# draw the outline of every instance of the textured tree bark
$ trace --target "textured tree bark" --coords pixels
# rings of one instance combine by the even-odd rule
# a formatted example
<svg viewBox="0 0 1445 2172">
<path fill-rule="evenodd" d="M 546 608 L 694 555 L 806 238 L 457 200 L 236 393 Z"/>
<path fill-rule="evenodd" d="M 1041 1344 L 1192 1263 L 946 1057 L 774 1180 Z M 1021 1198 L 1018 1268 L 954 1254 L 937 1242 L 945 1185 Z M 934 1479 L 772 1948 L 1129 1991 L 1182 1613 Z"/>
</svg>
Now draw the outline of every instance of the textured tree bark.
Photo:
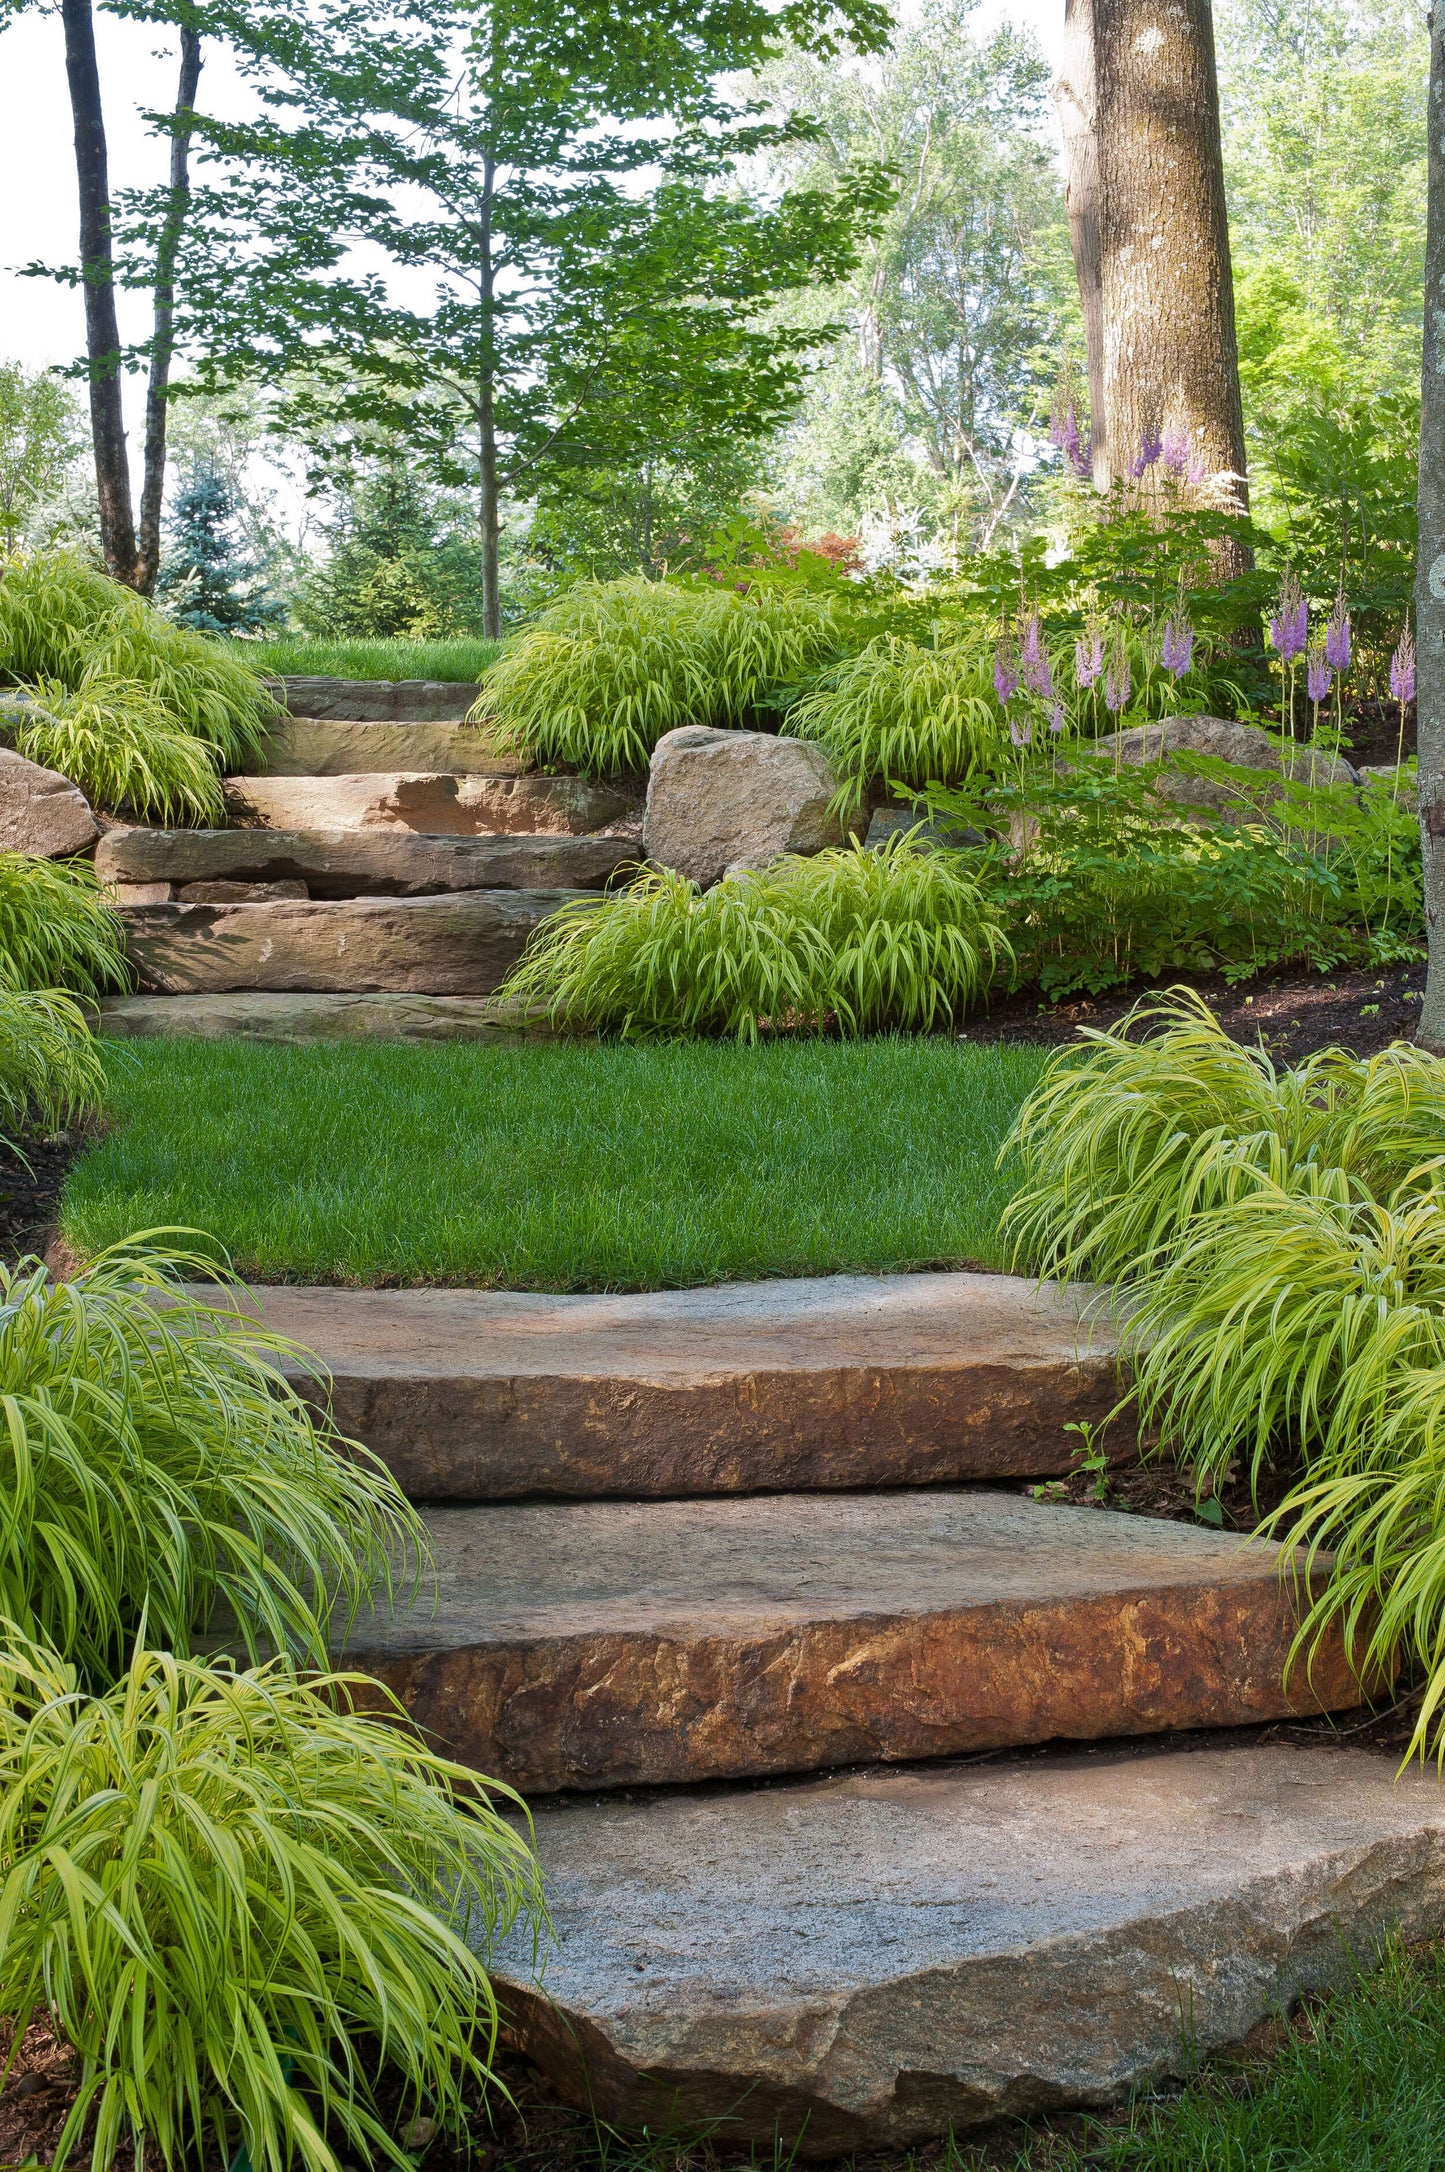
<svg viewBox="0 0 1445 2172">
<path fill-rule="evenodd" d="M 175 269 L 190 196 L 188 159 L 201 63 L 201 40 L 198 32 L 185 26 L 180 31 L 181 59 L 170 156 L 170 204 L 157 246 L 155 277 L 154 321 L 146 407 L 146 428 L 135 585 L 144 596 L 152 595 L 158 574 L 167 443 L 168 387 L 174 348 Z"/>
<path fill-rule="evenodd" d="M 96 56 L 91 0 L 61 0 L 68 82 L 72 108 L 80 213 L 80 257 L 86 324 L 89 396 L 103 557 L 113 578 L 133 586 L 138 571 L 122 401 L 121 347 L 115 303 L 107 153 Z"/>
<path fill-rule="evenodd" d="M 1162 435 L 1178 443 L 1210 496 L 1246 504 L 1245 454 L 1210 0 L 1093 0 L 1100 204 L 1105 396 L 1112 476 L 1127 477 L 1142 450 Z M 1216 561 L 1220 571 L 1240 570 L 1247 560 L 1240 546 L 1230 545 Z"/>
<path fill-rule="evenodd" d="M 1418 478 L 1418 563 L 1416 595 L 1418 782 L 1429 959 L 1426 991 L 1418 1031 L 1419 1043 L 1438 1054 L 1445 1054 L 1445 8 L 1437 4 L 1430 16 L 1430 71 L 1428 101 L 1428 194 L 1421 427 Z"/>
<path fill-rule="evenodd" d="M 1110 476 L 1107 442 L 1102 289 L 1099 158 L 1096 119 L 1093 0 L 1065 0 L 1065 39 L 1063 69 L 1052 90 L 1063 136 L 1066 202 L 1072 251 L 1084 319 L 1093 476 L 1097 489 L 1108 490 Z"/>
</svg>

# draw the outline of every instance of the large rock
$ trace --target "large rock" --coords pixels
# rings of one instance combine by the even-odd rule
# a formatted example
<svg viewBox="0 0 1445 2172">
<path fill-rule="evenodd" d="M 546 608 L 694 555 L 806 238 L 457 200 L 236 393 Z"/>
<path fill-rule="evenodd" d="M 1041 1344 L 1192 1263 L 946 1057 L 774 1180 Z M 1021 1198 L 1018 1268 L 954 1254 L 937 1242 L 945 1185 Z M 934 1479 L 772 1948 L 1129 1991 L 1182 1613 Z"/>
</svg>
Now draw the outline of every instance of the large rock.
<svg viewBox="0 0 1445 2172">
<path fill-rule="evenodd" d="M 348 993 L 385 992 L 482 996 L 495 993 L 539 924 L 562 905 L 595 895 L 567 890 L 477 891 L 437 897 L 212 905 L 171 903 L 121 908 L 130 955 L 143 991 L 172 994 L 245 990 Z"/>
<path fill-rule="evenodd" d="M 409 723 L 463 721 L 477 700 L 480 690 L 475 684 L 410 680 L 397 682 L 341 679 L 321 676 L 286 676 L 279 682 L 288 711 L 293 717 L 352 721 Z"/>
<path fill-rule="evenodd" d="M 504 1045 L 550 1036 L 545 1024 L 523 1014 L 511 999 L 383 993 L 349 994 L 231 992 L 213 994 L 132 996 L 103 999 L 98 1008 L 97 1032 L 112 1038 L 235 1039 L 298 1044 L 324 1040 L 478 1040 Z"/>
<path fill-rule="evenodd" d="M 1358 785 L 1359 773 L 1345 760 L 1308 745 L 1288 747 L 1257 726 L 1208 716 L 1163 718 L 1159 723 L 1131 727 L 1098 740 L 1098 753 L 1134 766 L 1164 759 L 1181 752 L 1205 755 L 1261 773 L 1257 791 L 1264 804 L 1279 796 L 1279 787 L 1269 781 L 1286 774 L 1299 782 Z M 1205 778 L 1167 772 L 1159 781 L 1158 791 L 1176 804 L 1198 807 L 1229 816 L 1238 808 L 1238 793 L 1228 785 Z"/>
<path fill-rule="evenodd" d="M 314 898 L 330 899 L 366 895 L 420 896 L 475 889 L 600 889 L 637 858 L 638 847 L 623 841 L 567 836 L 427 836 L 390 828 L 312 832 L 259 829 L 166 831 L 136 826 L 110 830 L 97 849 L 97 868 L 102 878 L 119 883 L 177 882 L 186 885 L 299 883 Z"/>
<path fill-rule="evenodd" d="M 1080 1422 L 1100 1428 L 1118 1399 L 1118 1333 L 1086 1285 L 1063 1291 L 1018 1277 L 964 1272 L 791 1278 L 680 1291 L 586 1295 L 467 1290 L 347 1290 L 278 1286 L 254 1290 L 246 1303 L 275 1333 L 316 1352 L 327 1368 L 339 1425 L 383 1458 L 412 1498 L 471 1501 L 532 1495 L 657 1496 L 930 1484 L 1057 1474 L 1072 1467 Z M 1117 1454 L 1133 1452 L 1133 1432 L 1121 1423 L 1106 1436 Z"/>
<path fill-rule="evenodd" d="M 224 781 L 225 800 L 232 819 L 269 828 L 312 831 L 388 828 L 423 834 L 469 836 L 489 833 L 585 835 L 627 813 L 632 803 L 616 791 L 574 776 L 447 774 L 443 773 L 374 773 L 334 776 L 233 776 Z"/>
<path fill-rule="evenodd" d="M 1285 1680 L 1299 1617 L 1277 1547 L 1191 1525 L 968 1488 L 702 1500 L 430 1507 L 424 1515 L 433 1570 L 416 1601 L 360 1616 L 349 1631 L 346 1658 L 393 1689 L 426 1735 L 454 1757 L 525 1793 L 687 1783 L 981 1752 L 1060 1738 L 1089 1740 L 1349 1709 L 1363 1701 L 1337 1633 Z"/>
<path fill-rule="evenodd" d="M 323 776 L 403 772 L 444 772 L 512 775 L 531 766 L 513 756 L 502 754 L 487 731 L 454 721 L 407 722 L 287 716 L 267 726 L 264 757 L 267 774 L 285 776 Z"/>
<path fill-rule="evenodd" d="M 644 830 L 646 856 L 706 886 L 716 882 L 731 865 L 764 865 L 784 853 L 812 854 L 841 841 L 841 825 L 828 809 L 839 780 L 822 749 L 808 741 L 696 725 L 680 727 L 664 735 L 657 744 L 650 767 Z"/>
<path fill-rule="evenodd" d="M 1358 1748 L 1273 1746 L 1067 1753 L 940 1771 L 866 1772 L 800 1785 L 538 1804 L 534 1830 L 556 1943 L 537 1956 L 525 1926 L 510 1935 L 490 1965 L 512 2033 L 532 2060 L 597 2117 L 632 2129 L 708 2127 L 725 2162 L 749 2142 L 817 2158 L 904 2147 L 985 2122 L 1113 2102 L 1194 2066 L 1308 1994 L 1351 1979 L 1393 1930 L 1409 1941 L 1438 1937 L 1445 1926 L 1445 1799 L 1437 1775 Z"/>
<path fill-rule="evenodd" d="M 100 832 L 87 800 L 75 785 L 58 773 L 34 763 L 7 748 L 0 748 L 0 850 L 46 857 L 62 857 L 83 853 L 94 845 Z"/>
</svg>

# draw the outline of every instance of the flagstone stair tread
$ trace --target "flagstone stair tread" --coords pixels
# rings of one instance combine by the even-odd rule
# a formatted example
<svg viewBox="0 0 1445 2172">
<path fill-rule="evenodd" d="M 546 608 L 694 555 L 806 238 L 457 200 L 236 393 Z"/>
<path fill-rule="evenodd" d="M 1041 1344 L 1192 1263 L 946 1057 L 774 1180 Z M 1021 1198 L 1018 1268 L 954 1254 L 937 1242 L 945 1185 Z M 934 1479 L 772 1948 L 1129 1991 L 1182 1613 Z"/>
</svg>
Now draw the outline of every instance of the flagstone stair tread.
<svg viewBox="0 0 1445 2172">
<path fill-rule="evenodd" d="M 312 993 L 246 991 L 106 998 L 98 1006 L 97 1031 L 106 1038 L 233 1039 L 286 1043 L 338 1040 L 477 1041 L 507 1045 L 551 1036 L 545 1024 L 507 998 L 380 993 Z"/>
<path fill-rule="evenodd" d="M 781 1786 L 717 1789 L 647 1799 L 581 1798 L 537 1805 L 534 1830 L 555 1934 L 535 1988 L 531 1939 L 514 1933 L 492 1963 L 513 2038 L 562 2091 L 618 2126 L 717 2126 L 720 2147 L 759 2143 L 822 2158 L 865 2147 L 900 2147 L 987 2121 L 1120 2101 L 1133 2089 L 1184 2074 L 1302 1996 L 1348 1980 L 1394 1928 L 1408 1941 L 1438 1936 L 1445 1923 L 1445 1798 L 1434 1772 L 1397 1775 L 1394 1759 L 1338 1747 L 1219 1744 L 1166 1754 L 1112 1747 L 951 1769 L 874 1771 Z"/>
<path fill-rule="evenodd" d="M 515 774 L 532 766 L 499 743 L 494 734 L 456 719 L 401 720 L 393 718 L 288 716 L 282 716 L 266 727 L 262 756 L 264 771 L 271 777 L 328 776 L 382 772 L 450 772 L 462 774 Z"/>
<path fill-rule="evenodd" d="M 1334 1642 L 1286 1687 L 1286 1666 L 1299 1618 L 1275 1547 L 1194 1527 L 975 1488 L 633 1503 L 599 1502 L 432 1508 L 423 1513 L 433 1568 L 412 1604 L 359 1618 L 349 1635 L 349 1657 L 386 1681 L 447 1753 L 528 1792 L 688 1782 L 971 1752 L 1049 1740 L 1235 1724 L 1355 1706 L 1361 1694 Z"/>
<path fill-rule="evenodd" d="M 96 872 L 104 883 L 304 880 L 313 899 L 341 899 L 358 896 L 423 896 L 479 889 L 600 889 L 639 857 L 639 847 L 631 842 L 561 834 L 428 835 L 390 828 L 287 831 L 275 829 L 165 830 L 133 826 L 113 828 L 96 849 Z"/>
<path fill-rule="evenodd" d="M 385 1459 L 412 1498 L 477 1500 L 534 1494 L 655 1496 L 925 1483 L 1060 1473 L 1074 1463 L 1080 1439 L 1067 1425 L 1103 1422 L 1118 1399 L 1117 1331 L 1084 1287 L 1061 1293 L 1019 1277 L 966 1272 L 808 1277 L 639 1294 L 564 1295 L 459 1289 L 368 1290 L 257 1285 L 243 1308 L 316 1354 L 329 1371 L 338 1424 Z M 1122 1423 L 1106 1436 L 1121 1455 L 1133 1441 Z"/>
<path fill-rule="evenodd" d="M 586 835 L 636 811 L 628 794 L 577 776 L 504 773 L 462 773 L 453 767 L 320 774 L 234 775 L 222 781 L 228 815 L 238 824 L 283 830 L 394 829 L 431 836 L 536 833 Z"/>
</svg>

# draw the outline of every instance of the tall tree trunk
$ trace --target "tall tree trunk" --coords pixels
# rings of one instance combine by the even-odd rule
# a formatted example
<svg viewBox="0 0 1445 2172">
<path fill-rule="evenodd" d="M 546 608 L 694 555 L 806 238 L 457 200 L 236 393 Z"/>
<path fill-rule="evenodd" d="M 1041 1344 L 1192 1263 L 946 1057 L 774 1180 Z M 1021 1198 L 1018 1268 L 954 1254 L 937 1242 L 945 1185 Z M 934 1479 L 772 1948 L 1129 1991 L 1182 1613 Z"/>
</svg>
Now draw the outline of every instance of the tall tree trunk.
<svg viewBox="0 0 1445 2172">
<path fill-rule="evenodd" d="M 1430 69 L 1428 103 L 1428 191 L 1421 427 L 1418 478 L 1418 563 L 1416 595 L 1418 782 L 1429 959 L 1426 991 L 1418 1031 L 1419 1042 L 1437 1054 L 1445 1054 L 1445 6 L 1437 4 L 1430 15 Z"/>
<path fill-rule="evenodd" d="M 120 582 L 135 586 L 138 570 L 122 400 L 121 346 L 115 303 L 107 151 L 95 47 L 91 0 L 62 0 L 67 72 L 73 118 L 80 215 L 80 259 L 85 310 L 90 409 L 103 555 L 108 572 Z"/>
<path fill-rule="evenodd" d="M 1094 47 L 1101 199 L 1101 278 L 1109 463 L 1114 477 L 1128 476 L 1140 453 L 1163 433 L 1176 440 L 1213 491 L 1246 505 L 1245 454 L 1210 0 L 1094 0 Z M 1240 571 L 1248 560 L 1233 543 L 1215 559 L 1220 572 Z"/>
<path fill-rule="evenodd" d="M 141 494 L 136 586 L 147 597 L 153 593 L 159 565 L 167 441 L 168 389 L 174 346 L 175 269 L 190 196 L 188 159 L 201 63 L 201 38 L 196 30 L 182 26 L 180 69 L 172 132 L 170 167 L 170 202 L 157 245 L 153 333 L 147 394 L 143 481 Z"/>
<path fill-rule="evenodd" d="M 1052 89 L 1063 137 L 1066 202 L 1073 258 L 1084 318 L 1093 476 L 1097 489 L 1108 490 L 1110 476 L 1107 442 L 1102 293 L 1099 160 L 1096 118 L 1093 0 L 1065 0 L 1064 68 Z"/>
<path fill-rule="evenodd" d="M 497 640 L 501 633 L 499 570 L 500 505 L 494 393 L 495 355 L 492 327 L 494 296 L 494 269 L 491 245 L 495 166 L 491 159 L 485 160 L 481 219 L 479 289 L 483 305 L 484 349 L 478 406 L 480 510 L 483 635 Z"/>
</svg>

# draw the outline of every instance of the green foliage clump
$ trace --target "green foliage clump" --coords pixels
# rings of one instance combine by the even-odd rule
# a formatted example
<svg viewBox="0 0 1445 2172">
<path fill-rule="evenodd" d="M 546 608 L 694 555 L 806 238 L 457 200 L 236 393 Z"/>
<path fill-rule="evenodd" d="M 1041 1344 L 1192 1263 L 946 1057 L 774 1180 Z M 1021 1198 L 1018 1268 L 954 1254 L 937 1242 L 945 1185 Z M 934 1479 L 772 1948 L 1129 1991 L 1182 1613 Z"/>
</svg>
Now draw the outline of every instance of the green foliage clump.
<svg viewBox="0 0 1445 2172">
<path fill-rule="evenodd" d="M 672 870 L 644 871 L 620 894 L 564 908 L 542 925 L 504 991 L 574 1029 L 638 1036 L 700 1034 L 754 1039 L 762 1028 L 819 1030 L 831 1024 L 847 1035 L 894 1028 L 928 1030 L 983 990 L 1009 953 L 1006 941 L 975 877 L 957 856 L 931 851 L 902 836 L 875 853 L 856 845 L 806 858 L 786 855 L 765 869 L 734 873 L 705 891 Z"/>
<path fill-rule="evenodd" d="M 93 2166 L 105 2167 L 125 2141 L 171 2165 L 245 2151 L 256 2172 L 338 2172 L 343 2159 L 412 2165 L 376 2097 L 383 2069 L 401 2078 L 401 2120 L 422 2111 L 455 2130 L 469 2090 L 486 2082 L 497 2009 L 478 1945 L 541 1902 L 526 1830 L 502 1820 L 471 1774 L 428 1751 L 394 1711 L 370 1718 L 355 1705 L 377 1693 L 362 1677 L 326 1674 L 303 1681 L 286 1660 L 247 1673 L 143 1650 L 113 1690 L 88 1695 L 60 1659 L 13 1633 L 0 1664 L 0 2004 L 20 2035 L 37 2012 L 59 2029 L 78 2054 L 81 2079 L 55 2154 L 62 2164 L 94 2116 Z"/>
<path fill-rule="evenodd" d="M 85 861 L 57 862 L 19 853 L 0 852 L 0 988 L 19 991 L 62 989 L 92 995 L 107 989 L 122 989 L 131 984 L 122 923 L 101 894 L 92 866 Z"/>
<path fill-rule="evenodd" d="M 1014 1134 L 1025 1178 L 1006 1219 L 1021 1258 L 1060 1280 L 1086 1275 L 1115 1285 L 1129 1301 L 1128 1334 L 1138 1412 L 1215 1488 L 1237 1456 L 1254 1474 L 1281 1460 L 1299 1472 L 1270 1525 L 1312 1572 L 1298 1653 L 1338 1628 L 1362 1678 L 1387 1681 L 1412 1662 L 1428 1676 L 1413 1748 L 1445 1750 L 1445 1519 L 1439 1489 L 1439 1447 L 1445 1428 L 1445 1063 L 1401 1043 L 1366 1061 L 1329 1050 L 1278 1073 L 1265 1053 L 1235 1046 L 1199 1000 L 1179 990 L 1173 1003 L 1136 1012 L 1134 1022 L 1164 1029 L 1139 1040 L 1127 1026 L 1060 1055 L 1024 1108 Z"/>
<path fill-rule="evenodd" d="M 59 991 L 15 991 L 0 988 L 0 1137 L 21 1131 L 29 1120 L 52 1128 L 98 1112 L 106 1091 L 105 1071 L 84 1014 L 72 997 Z"/>
<path fill-rule="evenodd" d="M 324 1663 L 332 1618 L 345 1622 L 379 1581 L 386 1587 L 420 1528 L 385 1471 L 358 1446 L 334 1441 L 281 1371 L 290 1346 L 187 1291 L 184 1279 L 215 1272 L 204 1260 L 137 1240 L 103 1254 L 70 1282 L 53 1282 L 36 1260 L 0 1270 L 0 1392 L 7 1421 L 0 1443 L 0 1490 L 7 1507 L 0 1533 L 0 1617 L 53 1646 L 96 1682 L 115 1679 L 140 1631 L 184 1653 L 224 1609 L 253 1658 L 263 1643 Z"/>
<path fill-rule="evenodd" d="M 13 726 L 18 750 L 70 776 L 93 800 L 144 815 L 203 822 L 219 818 L 218 770 L 238 768 L 261 754 L 264 721 L 279 707 L 256 668 L 236 651 L 168 620 L 139 597 L 68 552 L 56 551 L 11 561 L 0 569 L 0 681 L 29 691 L 55 717 Z"/>
<path fill-rule="evenodd" d="M 880 779 L 903 789 L 920 789 L 934 781 L 953 786 L 1002 764 L 1009 747 L 1007 727 L 993 687 L 991 649 L 974 644 L 920 645 L 895 635 L 884 635 L 833 668 L 820 687 L 791 708 L 783 728 L 791 735 L 819 742 L 848 786 L 843 796 L 850 811 L 860 805 L 866 786 Z"/>
<path fill-rule="evenodd" d="M 1036 768 L 968 795 L 932 787 L 924 796 L 935 813 L 1014 838 L 1012 857 L 996 863 L 994 895 L 1016 956 L 1018 977 L 1055 997 L 1173 970 L 1215 971 L 1235 980 L 1298 959 L 1321 971 L 1346 961 L 1381 963 L 1416 954 L 1422 935 L 1419 834 L 1408 796 L 1377 787 L 1360 796 L 1351 788 L 1238 768 L 1212 757 L 1181 755 L 1166 763 L 1114 766 L 1106 757 L 1075 753 L 1059 769 Z M 1225 790 L 1227 805 L 1217 813 L 1175 802 L 1160 792 L 1176 780 L 1185 791 L 1191 778 Z"/>
<path fill-rule="evenodd" d="M 745 595 L 714 585 L 689 586 L 631 578 L 604 583 L 578 582 L 542 614 L 487 673 L 474 717 L 499 727 L 502 742 L 544 767 L 560 765 L 598 776 L 642 771 L 662 734 L 683 724 L 742 725 L 751 721 L 765 697 L 816 670 L 839 647 L 841 622 L 839 598 L 811 587 L 760 584 Z"/>
</svg>

